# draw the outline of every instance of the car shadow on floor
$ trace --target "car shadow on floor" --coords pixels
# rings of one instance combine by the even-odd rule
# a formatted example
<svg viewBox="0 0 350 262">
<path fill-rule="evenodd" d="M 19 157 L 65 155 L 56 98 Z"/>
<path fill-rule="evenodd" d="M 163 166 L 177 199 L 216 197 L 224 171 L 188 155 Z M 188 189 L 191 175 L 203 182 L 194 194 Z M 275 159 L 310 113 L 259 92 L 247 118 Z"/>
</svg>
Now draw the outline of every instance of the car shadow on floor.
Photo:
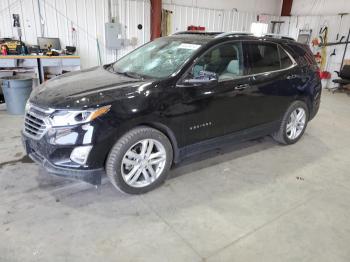
<svg viewBox="0 0 350 262">
<path fill-rule="evenodd" d="M 242 157 L 259 151 L 266 150 L 277 145 L 270 137 L 265 137 L 238 144 L 236 143 L 229 143 L 224 146 L 209 150 L 187 158 L 172 167 L 169 174 L 168 179 L 172 179 L 187 174 L 196 170 L 200 170 L 215 165 Z M 73 188 L 76 186 L 85 189 L 94 188 L 95 186 L 82 182 L 74 180 L 71 180 L 53 175 L 48 175 L 44 169 L 41 167 L 39 173 L 36 179 L 38 183 L 38 187 L 43 190 L 47 190 L 61 188 L 63 189 L 68 186 Z M 98 189 L 102 188 L 106 185 L 110 185 L 108 178 L 103 175 L 101 186 L 96 187 Z"/>
<path fill-rule="evenodd" d="M 270 137 L 266 137 L 239 144 L 229 144 L 223 147 L 203 153 L 185 160 L 180 164 L 171 169 L 167 182 L 163 186 L 150 192 L 145 195 L 141 195 L 141 198 L 158 198 L 168 194 L 177 189 L 179 181 L 171 181 L 175 178 L 192 174 L 198 178 L 198 172 L 207 168 L 211 168 L 216 165 L 220 165 L 221 172 L 225 169 L 222 165 L 226 165 L 231 167 L 231 171 L 227 174 L 230 182 L 227 186 L 227 190 L 240 194 L 240 191 L 249 190 L 247 186 L 260 187 L 275 181 L 278 176 L 287 176 L 308 165 L 314 163 L 327 155 L 329 148 L 315 136 L 305 134 L 301 141 L 294 145 L 288 146 L 282 146 L 274 142 Z M 95 187 L 83 182 L 73 182 L 68 184 L 60 179 L 53 182 L 57 184 L 63 183 L 62 187 L 56 188 L 50 192 L 60 203 L 74 208 L 78 208 L 92 204 L 103 204 L 117 202 L 123 205 L 131 201 L 140 200 L 139 196 L 123 194 L 114 188 L 105 176 L 101 186 Z M 38 182 L 40 187 L 46 187 L 47 189 L 51 186 L 44 179 L 49 175 L 42 173 Z M 223 174 L 213 174 L 212 169 L 204 176 L 204 180 L 208 179 L 210 185 L 212 177 L 216 175 L 223 176 Z M 278 156 L 278 161 L 284 161 L 276 165 L 273 161 L 275 156 Z M 204 187 L 209 191 L 210 186 L 203 182 Z M 248 183 L 245 187 L 241 188 L 242 183 Z M 189 182 L 193 181 L 192 177 L 187 177 Z M 215 197 L 221 197 L 219 192 Z M 278 147 L 285 147 L 282 150 Z M 212 197 L 209 193 L 207 197 Z M 184 182 L 183 178 L 180 183 Z"/>
<path fill-rule="evenodd" d="M 264 137 L 248 141 L 241 143 L 230 142 L 222 146 L 201 153 L 197 155 L 194 155 L 185 159 L 178 164 L 173 166 L 170 172 L 169 178 L 174 178 L 186 174 L 195 170 L 203 169 L 211 166 L 216 165 L 246 156 L 251 155 L 249 154 L 260 152 L 279 145 L 270 137 Z"/>
</svg>

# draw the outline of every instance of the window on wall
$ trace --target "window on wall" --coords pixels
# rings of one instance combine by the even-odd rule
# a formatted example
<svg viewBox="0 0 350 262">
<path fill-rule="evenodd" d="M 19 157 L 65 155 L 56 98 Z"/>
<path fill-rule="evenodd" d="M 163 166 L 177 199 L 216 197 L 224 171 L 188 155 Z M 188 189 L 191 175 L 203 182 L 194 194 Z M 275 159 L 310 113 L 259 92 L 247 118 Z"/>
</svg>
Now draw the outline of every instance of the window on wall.
<svg viewBox="0 0 350 262">
<path fill-rule="evenodd" d="M 261 36 L 267 33 L 268 29 L 268 24 L 262 23 L 252 23 L 251 26 L 250 30 L 252 34 L 256 35 L 257 36 Z"/>
<path fill-rule="evenodd" d="M 278 48 L 277 44 L 269 43 L 247 43 L 247 47 L 249 59 L 250 69 L 250 74 L 255 74 L 272 71 L 279 70 L 280 68 L 280 62 Z"/>
</svg>

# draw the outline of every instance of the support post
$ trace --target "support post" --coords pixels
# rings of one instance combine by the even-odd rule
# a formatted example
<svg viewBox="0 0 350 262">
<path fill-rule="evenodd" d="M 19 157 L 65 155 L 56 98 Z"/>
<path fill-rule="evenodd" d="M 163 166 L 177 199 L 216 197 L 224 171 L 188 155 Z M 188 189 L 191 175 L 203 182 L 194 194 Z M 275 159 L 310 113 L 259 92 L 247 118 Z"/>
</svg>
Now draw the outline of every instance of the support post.
<svg viewBox="0 0 350 262">
<path fill-rule="evenodd" d="M 293 1 L 294 0 L 283 0 L 282 8 L 281 12 L 281 16 L 290 16 L 291 14 L 292 7 Z"/>
<path fill-rule="evenodd" d="M 151 40 L 153 40 L 161 36 L 161 24 L 162 6 L 162 0 L 151 0 Z"/>
</svg>

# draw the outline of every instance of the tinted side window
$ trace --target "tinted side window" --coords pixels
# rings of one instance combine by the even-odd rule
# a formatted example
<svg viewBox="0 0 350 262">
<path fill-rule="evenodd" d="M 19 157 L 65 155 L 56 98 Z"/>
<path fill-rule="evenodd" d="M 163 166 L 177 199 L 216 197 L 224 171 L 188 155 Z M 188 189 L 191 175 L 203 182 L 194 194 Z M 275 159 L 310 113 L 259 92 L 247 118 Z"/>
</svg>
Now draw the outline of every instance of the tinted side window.
<svg viewBox="0 0 350 262">
<path fill-rule="evenodd" d="M 289 44 L 289 46 L 294 52 L 296 57 L 294 57 L 297 61 L 300 66 L 313 66 L 313 67 L 317 66 L 317 64 L 313 55 L 311 51 L 308 46 L 299 44 Z"/>
<path fill-rule="evenodd" d="M 280 69 L 280 62 L 279 57 L 278 48 L 276 44 L 264 43 L 247 43 L 247 48 L 249 57 L 250 65 L 250 74 L 254 74 L 272 71 Z"/>
<path fill-rule="evenodd" d="M 288 54 L 280 47 L 279 46 L 279 51 L 281 63 L 281 69 L 284 69 L 289 67 L 293 65 L 293 63 Z"/>
<path fill-rule="evenodd" d="M 199 79 L 203 74 L 203 72 L 213 73 L 217 74 L 219 80 L 233 79 L 240 76 L 244 75 L 245 73 L 243 57 L 242 44 L 241 42 L 235 42 L 233 43 L 223 44 L 213 48 L 200 57 L 198 61 L 194 66 L 192 71 L 193 77 Z"/>
</svg>

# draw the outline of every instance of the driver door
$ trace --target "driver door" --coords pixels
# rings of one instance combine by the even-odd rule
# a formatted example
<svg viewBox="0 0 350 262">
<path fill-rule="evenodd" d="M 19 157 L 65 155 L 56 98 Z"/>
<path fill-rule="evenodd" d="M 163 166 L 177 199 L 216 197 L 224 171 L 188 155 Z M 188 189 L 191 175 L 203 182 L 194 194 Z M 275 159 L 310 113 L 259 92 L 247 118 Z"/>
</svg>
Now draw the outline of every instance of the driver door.
<svg viewBox="0 0 350 262">
<path fill-rule="evenodd" d="M 254 95 L 249 87 L 249 78 L 246 74 L 246 61 L 244 52 L 242 42 L 235 41 L 232 42 L 220 44 L 210 49 L 195 62 L 191 69 L 181 82 L 180 86 L 183 88 L 183 106 L 185 110 L 183 125 L 186 144 L 193 144 L 208 139 L 243 130 L 251 126 L 251 120 L 255 113 L 254 108 Z"/>
</svg>

